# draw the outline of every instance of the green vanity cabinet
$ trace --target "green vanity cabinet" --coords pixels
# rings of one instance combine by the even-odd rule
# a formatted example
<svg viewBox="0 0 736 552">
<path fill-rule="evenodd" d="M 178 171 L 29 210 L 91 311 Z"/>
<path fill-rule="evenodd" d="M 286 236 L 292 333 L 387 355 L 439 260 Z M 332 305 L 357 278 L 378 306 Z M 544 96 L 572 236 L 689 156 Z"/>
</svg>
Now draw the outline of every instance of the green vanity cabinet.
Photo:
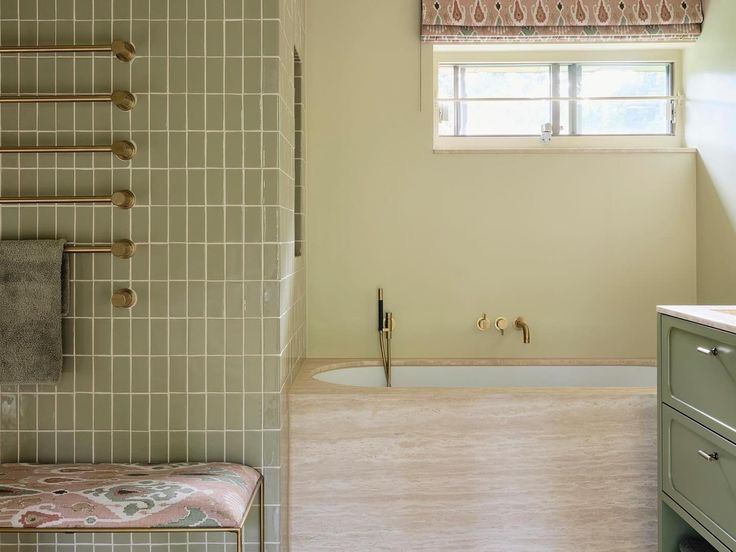
<svg viewBox="0 0 736 552">
<path fill-rule="evenodd" d="M 736 334 L 672 316 L 659 314 L 658 386 L 659 418 L 659 552 L 679 552 L 678 543 L 683 536 L 698 533 L 721 552 L 736 552 Z"/>
</svg>

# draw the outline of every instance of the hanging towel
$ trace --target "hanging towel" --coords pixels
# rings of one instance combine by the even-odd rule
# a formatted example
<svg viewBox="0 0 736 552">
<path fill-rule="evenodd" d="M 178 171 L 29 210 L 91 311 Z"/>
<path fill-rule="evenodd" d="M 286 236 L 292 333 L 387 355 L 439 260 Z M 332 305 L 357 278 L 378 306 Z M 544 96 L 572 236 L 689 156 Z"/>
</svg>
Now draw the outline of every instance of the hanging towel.
<svg viewBox="0 0 736 552">
<path fill-rule="evenodd" d="M 66 314 L 68 302 L 68 267 L 63 250 L 65 240 L 31 240 L 25 241 L 0 241 L 0 383 L 34 384 L 39 383 L 57 383 L 60 377 L 62 366 L 62 316 Z"/>
</svg>

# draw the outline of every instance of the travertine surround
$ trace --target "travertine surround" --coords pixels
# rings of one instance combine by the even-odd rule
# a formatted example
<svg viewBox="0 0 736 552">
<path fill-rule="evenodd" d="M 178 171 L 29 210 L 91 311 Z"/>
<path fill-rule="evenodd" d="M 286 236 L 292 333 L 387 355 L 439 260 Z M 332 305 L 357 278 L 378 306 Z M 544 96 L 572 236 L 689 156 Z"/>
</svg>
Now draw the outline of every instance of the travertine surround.
<svg viewBox="0 0 736 552">
<path fill-rule="evenodd" d="M 301 551 L 441 551 L 526 552 L 531 550 L 558 551 L 656 551 L 656 397 L 654 389 L 594 389 L 576 388 L 512 390 L 494 389 L 378 389 L 331 385 L 311 379 L 311 375 L 339 365 L 324 361 L 308 361 L 290 392 L 290 537 L 293 549 Z M 519 361 L 494 359 L 456 364 L 531 364 L 528 360 Z M 642 364 L 638 361 L 619 361 L 618 364 Z M 353 365 L 357 362 L 340 361 L 339 366 Z M 552 364 L 551 360 L 538 360 L 538 364 Z M 575 364 L 592 364 L 588 358 Z M 445 360 L 432 363 L 452 364 Z"/>
</svg>

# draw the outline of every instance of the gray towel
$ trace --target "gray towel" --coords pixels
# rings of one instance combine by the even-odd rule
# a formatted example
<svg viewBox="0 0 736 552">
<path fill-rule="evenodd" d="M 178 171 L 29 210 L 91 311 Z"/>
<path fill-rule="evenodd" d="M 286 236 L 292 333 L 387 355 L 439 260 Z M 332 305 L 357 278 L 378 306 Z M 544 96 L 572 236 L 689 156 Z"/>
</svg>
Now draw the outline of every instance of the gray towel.
<svg viewBox="0 0 736 552">
<path fill-rule="evenodd" d="M 0 241 L 0 383 L 34 384 L 39 383 L 57 383 L 60 377 L 62 366 L 62 316 L 66 313 L 68 297 L 68 268 L 63 251 L 65 240 L 35 240 L 31 241 Z"/>
<path fill-rule="evenodd" d="M 680 552 L 716 552 L 716 549 L 712 546 L 704 539 L 700 537 L 687 537 L 682 540 L 679 545 Z"/>
</svg>

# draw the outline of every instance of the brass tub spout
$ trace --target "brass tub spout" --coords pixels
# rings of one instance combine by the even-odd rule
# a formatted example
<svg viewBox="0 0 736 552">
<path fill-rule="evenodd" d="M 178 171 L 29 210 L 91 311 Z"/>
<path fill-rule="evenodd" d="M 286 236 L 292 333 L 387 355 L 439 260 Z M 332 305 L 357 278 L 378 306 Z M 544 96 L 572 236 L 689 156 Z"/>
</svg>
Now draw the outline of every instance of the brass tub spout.
<svg viewBox="0 0 736 552">
<path fill-rule="evenodd" d="M 514 327 L 518 330 L 522 330 L 523 334 L 523 344 L 530 344 L 530 329 L 527 323 L 522 317 L 518 317 L 514 323 Z"/>
</svg>

